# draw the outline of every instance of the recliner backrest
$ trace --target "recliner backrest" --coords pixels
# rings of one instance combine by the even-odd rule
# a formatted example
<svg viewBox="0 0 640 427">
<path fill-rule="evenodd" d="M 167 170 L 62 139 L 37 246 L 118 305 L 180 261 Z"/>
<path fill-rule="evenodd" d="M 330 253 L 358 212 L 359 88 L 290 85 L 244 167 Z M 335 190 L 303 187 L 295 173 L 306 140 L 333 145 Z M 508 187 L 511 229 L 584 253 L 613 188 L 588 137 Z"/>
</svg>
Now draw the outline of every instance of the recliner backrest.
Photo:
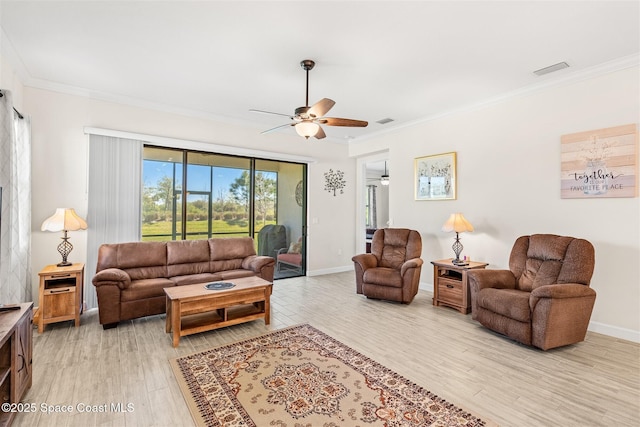
<svg viewBox="0 0 640 427">
<path fill-rule="evenodd" d="M 403 263 L 410 259 L 421 257 L 422 246 L 420 234 L 417 231 L 403 228 L 386 228 L 384 229 L 378 229 L 374 234 L 371 247 L 371 252 L 378 260 L 378 266 L 396 269 L 400 269 Z"/>
<path fill-rule="evenodd" d="M 517 239 L 512 249 L 509 261 L 509 266 L 517 281 L 517 288 L 526 291 L 530 291 L 540 286 L 558 283 L 577 283 L 589 285 L 595 262 L 595 252 L 591 243 L 583 239 L 578 239 L 571 237 L 548 234 L 537 234 L 529 236 L 522 236 Z"/>
</svg>

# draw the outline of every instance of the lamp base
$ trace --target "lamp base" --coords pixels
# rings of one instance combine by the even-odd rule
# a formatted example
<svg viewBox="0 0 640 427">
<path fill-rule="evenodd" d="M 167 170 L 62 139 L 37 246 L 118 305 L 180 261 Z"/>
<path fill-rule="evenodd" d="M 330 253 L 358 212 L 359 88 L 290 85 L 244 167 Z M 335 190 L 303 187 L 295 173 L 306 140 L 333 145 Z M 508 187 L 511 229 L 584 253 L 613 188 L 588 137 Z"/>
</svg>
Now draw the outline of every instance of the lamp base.
<svg viewBox="0 0 640 427">
<path fill-rule="evenodd" d="M 458 232 L 456 232 L 456 236 L 453 246 L 452 244 L 452 248 L 454 251 L 455 257 L 456 258 L 451 261 L 455 265 L 460 265 L 458 264 L 463 263 L 466 261 L 461 260 L 460 257 L 460 253 L 462 252 L 463 246 L 460 241 Z"/>
<path fill-rule="evenodd" d="M 73 248 L 72 244 L 68 240 L 67 230 L 64 230 L 64 237 L 61 238 L 62 242 L 58 245 L 57 250 L 61 254 L 62 258 L 62 262 L 56 265 L 60 267 L 69 266 L 73 264 L 67 261 L 68 256 Z"/>
</svg>

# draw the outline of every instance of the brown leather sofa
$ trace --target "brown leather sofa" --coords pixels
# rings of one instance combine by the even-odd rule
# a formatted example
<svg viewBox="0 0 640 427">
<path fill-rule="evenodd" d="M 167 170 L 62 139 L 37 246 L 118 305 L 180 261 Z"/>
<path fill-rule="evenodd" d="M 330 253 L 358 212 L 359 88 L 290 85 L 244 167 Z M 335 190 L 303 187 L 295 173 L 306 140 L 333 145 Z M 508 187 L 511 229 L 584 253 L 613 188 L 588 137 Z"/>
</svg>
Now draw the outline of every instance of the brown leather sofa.
<svg viewBox="0 0 640 427">
<path fill-rule="evenodd" d="M 118 322 L 146 316 L 164 313 L 166 308 L 165 287 L 234 279 L 242 277 L 258 276 L 270 282 L 273 281 L 275 259 L 271 257 L 256 255 L 253 238 L 248 237 L 220 238 L 204 240 L 190 240 L 159 242 L 137 242 L 113 244 L 103 244 L 99 249 L 96 273 L 92 280 L 97 292 L 100 323 L 105 329 L 116 326 Z"/>
<path fill-rule="evenodd" d="M 360 254 L 353 257 L 356 280 L 356 292 L 369 298 L 390 300 L 409 304 L 418 292 L 419 282 L 423 261 L 420 257 L 422 250 L 422 243 L 420 234 L 414 230 L 398 228 L 385 228 L 376 230 L 373 236 L 371 246 L 371 253 Z"/>
<path fill-rule="evenodd" d="M 467 276 L 471 292 L 472 318 L 488 328 L 526 345 L 538 347 L 544 350 L 579 342 L 584 340 L 597 293 L 589 287 L 595 264 L 595 254 L 592 244 L 584 239 L 546 234 L 518 237 L 512 249 L 509 261 L 509 270 L 469 270 Z"/>
</svg>

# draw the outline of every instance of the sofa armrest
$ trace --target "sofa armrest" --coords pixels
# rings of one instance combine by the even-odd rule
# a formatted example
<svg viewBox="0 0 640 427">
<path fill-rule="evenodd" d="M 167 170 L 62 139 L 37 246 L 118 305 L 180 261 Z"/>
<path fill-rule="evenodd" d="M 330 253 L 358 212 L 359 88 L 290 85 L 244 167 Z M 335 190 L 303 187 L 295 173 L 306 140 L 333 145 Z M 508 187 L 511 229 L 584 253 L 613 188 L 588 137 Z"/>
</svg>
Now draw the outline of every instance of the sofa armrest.
<svg viewBox="0 0 640 427">
<path fill-rule="evenodd" d="M 131 279 L 129 275 L 124 271 L 120 269 L 114 268 L 107 268 L 109 269 L 102 270 L 96 273 L 92 280 L 92 282 L 96 287 L 110 285 L 116 285 L 121 289 L 125 289 L 129 287 L 131 283 Z"/>
<path fill-rule="evenodd" d="M 363 272 L 370 268 L 376 267 L 378 262 L 376 257 L 373 254 L 368 253 L 364 254 L 361 254 L 353 256 L 352 259 L 353 262 L 359 265 Z"/>
<path fill-rule="evenodd" d="M 243 259 L 242 264 L 242 269 L 250 270 L 259 275 L 264 267 L 273 267 L 275 263 L 275 259 L 273 257 L 257 255 L 251 255 Z"/>
<path fill-rule="evenodd" d="M 478 269 L 476 270 L 469 270 L 467 273 L 468 282 L 472 292 L 478 292 L 484 288 L 515 289 L 516 285 L 516 278 L 510 270 L 483 270 Z"/>
<path fill-rule="evenodd" d="M 423 260 L 420 258 L 414 258 L 404 262 L 402 266 L 401 267 L 401 276 L 404 276 L 406 271 L 411 268 L 420 268 L 423 264 Z"/>
</svg>

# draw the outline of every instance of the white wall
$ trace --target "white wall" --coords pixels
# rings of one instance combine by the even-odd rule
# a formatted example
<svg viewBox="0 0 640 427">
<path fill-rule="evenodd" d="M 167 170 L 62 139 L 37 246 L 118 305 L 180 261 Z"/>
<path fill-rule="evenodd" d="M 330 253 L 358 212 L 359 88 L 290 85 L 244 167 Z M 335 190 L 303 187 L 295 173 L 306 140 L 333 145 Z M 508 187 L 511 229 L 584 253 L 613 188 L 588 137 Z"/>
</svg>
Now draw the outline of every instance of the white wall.
<svg viewBox="0 0 640 427">
<path fill-rule="evenodd" d="M 259 150 L 313 157 L 316 161 L 308 166 L 308 203 L 309 217 L 316 218 L 315 222 L 309 220 L 308 235 L 308 272 L 313 274 L 345 268 L 351 265 L 354 229 L 353 219 L 355 210 L 354 195 L 354 178 L 355 160 L 348 158 L 348 146 L 325 141 L 307 140 L 290 133 L 259 134 L 260 130 L 217 123 L 211 120 L 188 117 L 160 111 L 95 100 L 85 97 L 26 87 L 24 91 L 24 113 L 32 116 L 32 156 L 33 160 L 32 199 L 32 259 L 34 295 L 37 295 L 37 273 L 45 265 L 59 262 L 60 256 L 56 250 L 60 235 L 40 231 L 41 222 L 53 213 L 56 207 L 74 207 L 80 216 L 87 217 L 87 184 L 88 138 L 82 130 L 86 126 L 140 133 Z M 344 194 L 334 197 L 324 191 L 324 172 L 330 168 L 346 171 L 347 187 Z M 75 262 L 86 262 L 86 231 L 70 232 L 70 240 L 75 247 L 68 260 Z M 92 277 L 91 271 L 86 273 L 87 280 Z M 341 211 L 344 215 L 335 215 Z"/>
<path fill-rule="evenodd" d="M 365 157 L 370 153 L 388 150 L 394 172 L 390 188 L 390 215 L 395 226 L 418 229 L 423 236 L 423 260 L 428 261 L 452 257 L 453 235 L 441 231 L 441 227 L 451 212 L 462 212 L 475 228 L 475 232 L 462 234 L 463 253 L 472 259 L 490 263 L 490 268 L 507 268 L 509 254 L 514 241 L 520 234 L 551 233 L 585 238 L 595 244 L 596 266 L 591 285 L 598 293 L 590 329 L 636 341 L 640 341 L 640 199 L 560 199 L 560 136 L 566 134 L 638 122 L 640 117 L 639 94 L 639 70 L 637 66 L 528 93 L 480 108 L 447 116 L 351 145 L 350 156 Z M 457 151 L 458 196 L 455 201 L 414 201 L 413 161 L 416 157 Z M 432 283 L 430 267 L 429 263 L 422 273 L 422 281 Z"/>
<path fill-rule="evenodd" d="M 10 65 L 8 61 L 4 60 L 2 54 L 0 54 L 0 89 L 8 90 L 12 92 L 13 103 L 15 108 L 21 111 L 23 103 L 23 85 L 14 69 Z M 4 42 L 0 32 L 0 50 Z"/>
</svg>

